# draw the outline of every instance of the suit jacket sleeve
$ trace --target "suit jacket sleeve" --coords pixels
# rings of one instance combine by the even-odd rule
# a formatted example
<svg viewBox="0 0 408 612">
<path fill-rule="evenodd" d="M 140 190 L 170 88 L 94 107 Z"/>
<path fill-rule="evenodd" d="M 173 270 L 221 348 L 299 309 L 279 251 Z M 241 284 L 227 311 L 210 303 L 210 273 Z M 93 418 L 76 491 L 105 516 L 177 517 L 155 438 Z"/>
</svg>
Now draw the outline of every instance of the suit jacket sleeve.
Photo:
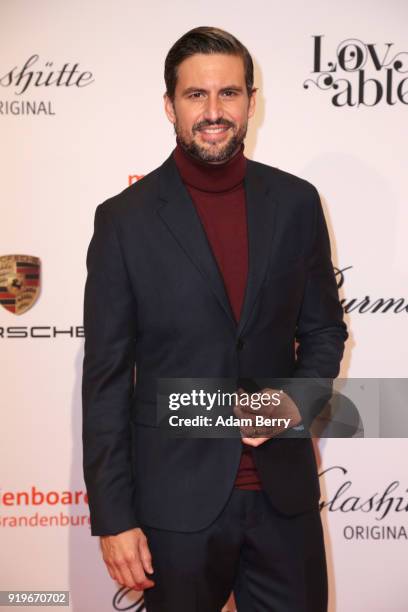
<svg viewBox="0 0 408 612">
<path fill-rule="evenodd" d="M 313 186 L 314 212 L 315 217 L 313 238 L 307 259 L 306 281 L 303 299 L 297 323 L 296 340 L 298 344 L 296 354 L 296 366 L 293 376 L 295 380 L 291 381 L 286 390 L 297 405 L 302 417 L 303 424 L 307 429 L 332 396 L 332 380 L 338 375 L 343 354 L 345 341 L 348 336 L 347 329 L 343 319 L 343 309 L 339 299 L 338 290 L 332 263 L 330 241 L 319 195 Z"/>
<path fill-rule="evenodd" d="M 84 319 L 85 341 L 82 384 L 82 409 L 83 468 L 89 503 L 92 535 L 104 535 L 115 534 L 139 526 L 133 505 L 134 487 L 132 475 L 130 418 L 130 404 L 134 381 L 136 323 L 136 304 L 131 289 L 116 229 L 109 208 L 103 203 L 96 208 L 94 223 L 94 232 L 87 251 L 87 276 L 84 295 Z"/>
</svg>

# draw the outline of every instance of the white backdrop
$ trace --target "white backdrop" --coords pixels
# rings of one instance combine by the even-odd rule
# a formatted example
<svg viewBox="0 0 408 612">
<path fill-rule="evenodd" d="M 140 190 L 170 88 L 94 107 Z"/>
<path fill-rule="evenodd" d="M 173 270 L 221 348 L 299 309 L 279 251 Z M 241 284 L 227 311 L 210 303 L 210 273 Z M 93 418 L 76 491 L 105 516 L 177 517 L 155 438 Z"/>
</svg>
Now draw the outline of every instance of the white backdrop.
<svg viewBox="0 0 408 612">
<path fill-rule="evenodd" d="M 403 0 L 346 2 L 247 1 L 193 3 L 186 0 L 139 2 L 135 0 L 38 1 L 2 0 L 0 7 L 0 83 L 1 255 L 33 255 L 41 260 L 41 292 L 35 304 L 20 316 L 0 307 L 2 429 L 0 485 L 0 589 L 70 589 L 72 611 L 128 609 L 129 599 L 113 600 L 117 591 L 100 558 L 98 538 L 91 538 L 82 472 L 80 383 L 83 352 L 82 311 L 86 250 L 92 233 L 95 205 L 127 186 L 132 175 L 142 175 L 160 165 L 174 147 L 174 134 L 163 112 L 163 62 L 168 49 L 183 32 L 199 25 L 214 25 L 231 31 L 251 50 L 256 66 L 255 85 L 260 88 L 257 113 L 250 126 L 245 149 L 246 156 L 284 169 L 314 182 L 321 195 L 331 233 L 334 265 L 345 272 L 340 294 L 345 301 L 350 337 L 340 376 L 354 377 L 406 377 L 408 357 L 407 308 L 374 308 L 377 299 L 402 298 L 408 305 L 406 152 L 408 117 L 408 3 Z M 408 444 L 405 439 L 323 440 L 317 446 L 325 508 L 323 512 L 330 576 L 330 612 L 401 612 L 408 609 L 406 584 L 408 481 L 405 458 Z M 359 312 L 358 303 L 367 296 L 365 312 Z M 38 113 L 29 114 L 28 102 Z M 321 46 L 320 63 L 315 56 Z M 337 94 L 340 107 L 332 102 Z"/>
</svg>

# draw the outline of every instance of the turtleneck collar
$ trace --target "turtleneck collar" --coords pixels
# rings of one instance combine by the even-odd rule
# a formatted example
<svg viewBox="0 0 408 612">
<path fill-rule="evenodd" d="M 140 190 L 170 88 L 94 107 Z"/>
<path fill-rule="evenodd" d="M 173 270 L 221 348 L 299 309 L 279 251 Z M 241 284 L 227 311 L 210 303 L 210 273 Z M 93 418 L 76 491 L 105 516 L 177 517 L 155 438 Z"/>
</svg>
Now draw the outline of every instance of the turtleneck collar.
<svg viewBox="0 0 408 612">
<path fill-rule="evenodd" d="M 246 170 L 246 159 L 243 153 L 244 147 L 243 142 L 237 154 L 236 152 L 232 158 L 221 164 L 212 164 L 197 159 L 184 150 L 176 138 L 177 145 L 173 152 L 174 158 L 183 182 L 192 187 L 202 191 L 211 192 L 224 192 L 229 191 L 238 186 L 243 181 Z"/>
</svg>

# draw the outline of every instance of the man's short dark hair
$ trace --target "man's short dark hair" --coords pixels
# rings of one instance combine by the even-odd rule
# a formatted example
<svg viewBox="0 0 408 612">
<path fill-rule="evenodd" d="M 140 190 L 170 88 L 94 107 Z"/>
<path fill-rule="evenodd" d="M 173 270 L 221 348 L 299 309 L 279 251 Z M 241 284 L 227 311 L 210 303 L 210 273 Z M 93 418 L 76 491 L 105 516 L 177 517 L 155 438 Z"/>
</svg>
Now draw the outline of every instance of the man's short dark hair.
<svg viewBox="0 0 408 612">
<path fill-rule="evenodd" d="M 169 51 L 166 57 L 164 75 L 167 95 L 173 102 L 177 83 L 178 71 L 178 66 L 186 59 L 196 54 L 207 54 L 218 53 L 238 56 L 243 59 L 246 85 L 248 96 L 252 95 L 254 77 L 253 63 L 252 58 L 247 49 L 238 39 L 231 34 L 221 29 L 213 27 L 202 26 L 193 29 L 189 31 L 176 41 Z"/>
</svg>

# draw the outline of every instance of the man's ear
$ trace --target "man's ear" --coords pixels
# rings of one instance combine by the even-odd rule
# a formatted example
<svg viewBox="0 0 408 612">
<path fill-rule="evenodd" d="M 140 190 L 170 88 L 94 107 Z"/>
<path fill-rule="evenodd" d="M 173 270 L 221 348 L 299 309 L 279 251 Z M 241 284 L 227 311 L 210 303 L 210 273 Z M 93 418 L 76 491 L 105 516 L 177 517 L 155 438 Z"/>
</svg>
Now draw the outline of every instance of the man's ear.
<svg viewBox="0 0 408 612">
<path fill-rule="evenodd" d="M 248 114 L 248 118 L 250 118 L 254 115 L 256 106 L 256 94 L 258 90 L 258 88 L 253 88 L 249 100 Z"/>
<path fill-rule="evenodd" d="M 167 93 L 166 91 L 163 96 L 164 102 L 164 106 L 166 114 L 170 122 L 174 124 L 176 121 L 176 117 L 175 115 L 173 103 Z"/>
</svg>

